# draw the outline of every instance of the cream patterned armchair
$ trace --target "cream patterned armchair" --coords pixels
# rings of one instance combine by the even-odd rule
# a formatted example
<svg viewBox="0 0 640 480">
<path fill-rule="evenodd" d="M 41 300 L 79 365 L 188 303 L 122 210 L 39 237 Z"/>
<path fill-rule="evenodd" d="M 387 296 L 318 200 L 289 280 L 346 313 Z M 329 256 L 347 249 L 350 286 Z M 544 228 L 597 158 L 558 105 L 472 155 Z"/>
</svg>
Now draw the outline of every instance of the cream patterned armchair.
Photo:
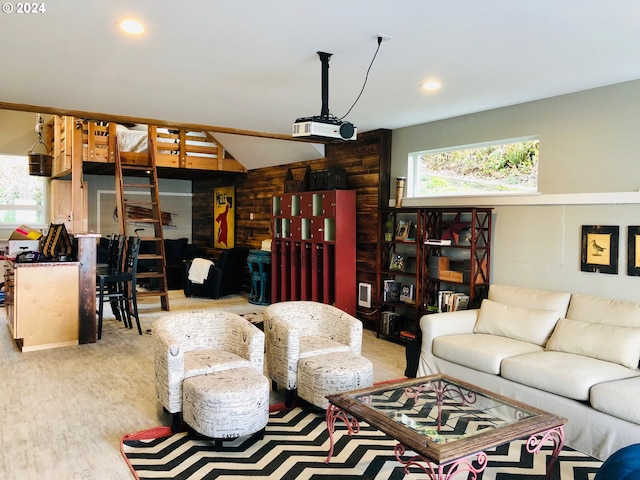
<svg viewBox="0 0 640 480">
<path fill-rule="evenodd" d="M 263 311 L 266 346 L 266 358 L 268 375 L 272 382 L 274 389 L 279 386 L 287 391 L 286 403 L 290 406 L 297 386 L 298 360 L 307 357 L 338 352 L 350 352 L 360 355 L 362 343 L 362 324 L 359 320 L 334 306 L 310 301 L 289 301 L 269 305 Z"/>
<path fill-rule="evenodd" d="M 182 411 L 183 394 L 182 387 L 183 379 L 241 367 L 252 367 L 262 374 L 264 362 L 264 333 L 244 318 L 232 313 L 212 311 L 191 311 L 182 313 L 170 314 L 154 322 L 152 330 L 155 341 L 154 363 L 156 395 L 163 406 L 169 413 L 174 414 L 174 422 L 178 420 L 175 416 Z"/>
</svg>

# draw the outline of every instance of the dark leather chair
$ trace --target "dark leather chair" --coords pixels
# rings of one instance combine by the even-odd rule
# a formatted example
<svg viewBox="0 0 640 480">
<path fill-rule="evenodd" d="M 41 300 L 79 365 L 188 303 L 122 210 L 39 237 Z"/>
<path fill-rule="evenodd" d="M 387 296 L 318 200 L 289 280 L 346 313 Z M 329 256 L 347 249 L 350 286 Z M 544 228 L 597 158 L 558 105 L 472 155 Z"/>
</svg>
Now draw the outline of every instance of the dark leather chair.
<svg viewBox="0 0 640 480">
<path fill-rule="evenodd" d="M 216 299 L 230 294 L 239 293 L 242 289 L 242 282 L 244 278 L 247 258 L 249 253 L 247 249 L 238 248 L 227 250 L 223 250 L 220 256 L 210 268 L 206 279 L 203 284 L 197 284 L 189 281 L 188 274 L 192 261 L 186 259 L 183 264 L 184 286 L 184 293 L 186 297 L 196 296 Z"/>
</svg>

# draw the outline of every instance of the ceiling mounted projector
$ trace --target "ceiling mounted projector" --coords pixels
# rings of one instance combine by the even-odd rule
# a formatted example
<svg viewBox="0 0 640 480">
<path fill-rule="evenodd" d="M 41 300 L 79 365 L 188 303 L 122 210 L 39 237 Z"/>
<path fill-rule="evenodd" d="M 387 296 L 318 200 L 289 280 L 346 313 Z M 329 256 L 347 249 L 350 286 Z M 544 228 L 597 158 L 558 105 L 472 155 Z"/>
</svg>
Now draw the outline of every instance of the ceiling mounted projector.
<svg viewBox="0 0 640 480">
<path fill-rule="evenodd" d="M 317 52 L 320 58 L 322 65 L 322 103 L 321 114 L 317 116 L 298 118 L 293 125 L 292 134 L 293 137 L 301 137 L 322 140 L 329 139 L 356 140 L 357 130 L 352 123 L 343 121 L 333 116 L 329 113 L 328 100 L 328 80 L 329 60 L 333 54 L 322 52 Z"/>
</svg>

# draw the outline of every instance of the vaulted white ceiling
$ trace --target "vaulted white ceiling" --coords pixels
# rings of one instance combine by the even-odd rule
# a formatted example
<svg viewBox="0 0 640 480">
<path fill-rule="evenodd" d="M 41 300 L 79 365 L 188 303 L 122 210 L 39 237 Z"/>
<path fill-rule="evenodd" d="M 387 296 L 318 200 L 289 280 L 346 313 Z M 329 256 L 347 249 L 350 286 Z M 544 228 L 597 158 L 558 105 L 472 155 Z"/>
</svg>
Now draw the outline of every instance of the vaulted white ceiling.
<svg viewBox="0 0 640 480">
<path fill-rule="evenodd" d="M 0 13 L 0 102 L 53 107 L 284 134 L 289 134 L 295 118 L 321 113 L 321 65 L 316 51 L 332 52 L 329 73 L 329 105 L 332 115 L 344 116 L 360 92 L 380 34 L 391 37 L 383 41 L 361 98 L 346 119 L 363 131 L 412 125 L 640 78 L 640 3 L 636 0 L 410 0 L 324 0 L 320 2 L 281 0 L 190 0 L 181 2 L 161 0 L 48 0 L 43 13 Z M 287 162 L 277 155 L 243 141 L 242 156 L 234 155 L 249 168 Z M 121 33 L 116 23 L 127 17 L 137 18 L 147 27 L 143 36 L 131 37 Z M 433 94 L 420 90 L 419 84 L 428 79 L 438 79 L 443 87 Z M 226 139 L 240 151 L 239 139 Z M 264 154 L 241 158 L 257 149 Z"/>
</svg>

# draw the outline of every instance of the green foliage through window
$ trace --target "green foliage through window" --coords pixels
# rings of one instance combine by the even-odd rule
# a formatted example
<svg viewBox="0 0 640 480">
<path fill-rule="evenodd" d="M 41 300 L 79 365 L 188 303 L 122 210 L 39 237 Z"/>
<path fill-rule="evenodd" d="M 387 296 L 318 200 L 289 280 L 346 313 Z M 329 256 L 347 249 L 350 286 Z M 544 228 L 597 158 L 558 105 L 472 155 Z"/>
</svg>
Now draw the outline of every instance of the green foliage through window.
<svg viewBox="0 0 640 480">
<path fill-rule="evenodd" d="M 409 170 L 413 174 L 411 180 L 413 189 L 408 192 L 414 197 L 420 197 L 440 195 L 476 195 L 506 193 L 537 193 L 538 181 L 539 139 L 528 139 L 523 141 L 511 141 L 507 143 L 486 144 L 479 146 L 417 152 L 410 154 L 409 158 L 411 163 Z"/>
<path fill-rule="evenodd" d="M 0 155 L 0 170 L 2 174 L 2 180 L 0 184 L 0 224 L 11 225 L 25 224 L 31 226 L 43 225 L 45 221 L 45 205 L 46 187 L 45 180 L 41 177 L 29 175 L 28 156 L 18 156 Z"/>
</svg>

